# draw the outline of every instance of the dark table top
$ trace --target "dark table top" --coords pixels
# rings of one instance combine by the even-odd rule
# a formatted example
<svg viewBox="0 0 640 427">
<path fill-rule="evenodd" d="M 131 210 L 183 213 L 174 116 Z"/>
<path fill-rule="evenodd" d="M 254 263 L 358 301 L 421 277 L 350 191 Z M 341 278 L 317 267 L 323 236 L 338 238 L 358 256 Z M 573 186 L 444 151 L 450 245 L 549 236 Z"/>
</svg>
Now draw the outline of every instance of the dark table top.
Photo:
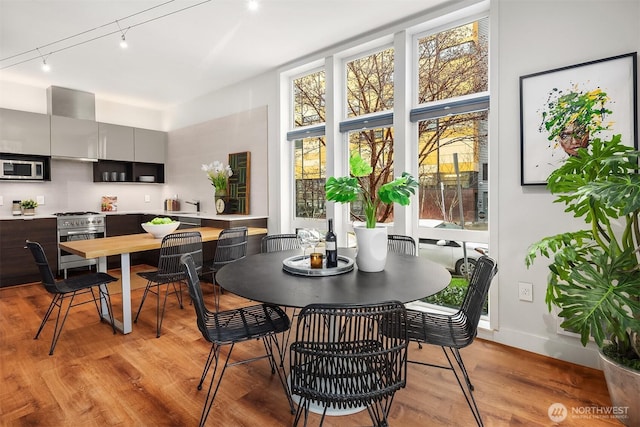
<svg viewBox="0 0 640 427">
<path fill-rule="evenodd" d="M 451 275 L 443 266 L 422 258 L 389 253 L 384 271 L 376 273 L 360 272 L 355 265 L 354 271 L 334 276 L 311 277 L 295 275 L 282 270 L 282 262 L 285 258 L 301 254 L 301 250 L 295 250 L 252 255 L 224 266 L 216 275 L 217 282 L 226 290 L 241 296 L 255 301 L 291 307 L 303 307 L 312 303 L 372 303 L 395 300 L 405 303 L 435 294 L 446 287 L 450 283 Z M 339 255 L 355 259 L 356 249 L 339 248 Z"/>
</svg>

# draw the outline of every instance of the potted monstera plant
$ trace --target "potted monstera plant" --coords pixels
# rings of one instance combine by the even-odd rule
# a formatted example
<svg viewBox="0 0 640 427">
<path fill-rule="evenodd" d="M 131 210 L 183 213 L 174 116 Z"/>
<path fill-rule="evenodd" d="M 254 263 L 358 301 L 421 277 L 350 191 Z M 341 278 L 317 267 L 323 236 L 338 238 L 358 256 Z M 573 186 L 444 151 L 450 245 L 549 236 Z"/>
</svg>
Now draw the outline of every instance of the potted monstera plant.
<svg viewBox="0 0 640 427">
<path fill-rule="evenodd" d="M 586 346 L 591 338 L 598 345 L 611 398 L 614 406 L 626 409 L 621 421 L 628 425 L 640 425 L 640 406 L 637 399 L 640 394 L 640 181 L 638 162 L 640 153 L 622 143 L 620 134 L 606 141 L 597 138 L 591 141 L 589 147 L 580 148 L 549 176 L 546 187 L 556 196 L 555 202 L 565 204 L 567 213 L 585 221 L 586 229 L 546 237 L 530 246 L 525 265 L 530 266 L 539 254 L 551 260 L 545 301 L 550 311 L 555 306 L 563 320 L 561 327 L 580 334 L 582 344 Z"/>
<path fill-rule="evenodd" d="M 418 186 L 417 181 L 409 173 L 403 172 L 401 176 L 380 186 L 377 191 L 370 191 L 364 183 L 365 179 L 373 179 L 373 167 L 357 154 L 353 154 L 350 158 L 350 176 L 328 178 L 325 186 L 326 200 L 342 203 L 349 203 L 360 199 L 364 205 L 365 227 L 354 227 L 358 246 L 356 261 L 359 271 L 374 272 L 382 271 L 385 267 L 387 250 L 387 232 L 386 227 L 376 225 L 378 210 L 381 204 L 397 203 L 403 206 L 410 205 L 410 197 L 415 191 Z"/>
</svg>

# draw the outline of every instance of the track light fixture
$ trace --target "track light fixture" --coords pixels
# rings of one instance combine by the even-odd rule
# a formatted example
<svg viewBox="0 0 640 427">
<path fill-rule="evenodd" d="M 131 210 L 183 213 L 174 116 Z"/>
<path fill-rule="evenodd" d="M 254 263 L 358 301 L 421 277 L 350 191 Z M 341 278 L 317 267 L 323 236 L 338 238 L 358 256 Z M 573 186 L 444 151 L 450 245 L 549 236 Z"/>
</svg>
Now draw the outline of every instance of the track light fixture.
<svg viewBox="0 0 640 427">
<path fill-rule="evenodd" d="M 121 34 L 121 37 L 120 46 L 122 49 L 126 49 L 128 46 L 125 35 L 128 30 L 130 27 L 125 29 L 125 31 L 123 31 L 117 19 L 116 21 L 115 21 Z"/>
<path fill-rule="evenodd" d="M 36 48 L 37 51 L 39 55 L 42 59 L 42 66 L 41 64 L 42 71 L 47 72 L 49 72 L 51 69 L 50 65 L 46 63 L 46 57 L 42 55 L 42 54 L 39 49 L 40 48 Z"/>
<path fill-rule="evenodd" d="M 125 35 L 128 30 L 192 8 L 211 2 L 213 0 L 201 0 L 200 2 L 171 11 L 130 25 L 123 29 L 120 25 L 118 21 L 134 18 L 133 17 L 167 5 L 176 2 L 176 0 L 167 0 L 165 2 L 100 26 L 57 40 L 35 48 L 6 57 L 0 59 L 0 70 L 5 69 L 38 59 L 42 59 L 42 70 L 49 71 L 50 67 L 46 60 L 50 55 L 115 34 L 120 34 L 120 46 L 124 49 L 128 46 Z M 117 25 L 118 29 L 93 36 L 89 35 L 92 33 L 105 31 L 106 27 L 113 26 L 114 22 Z M 51 50 L 44 56 L 39 49 L 49 48 L 55 45 L 60 46 L 64 42 L 71 43 Z M 70 41 L 81 37 L 85 37 L 79 41 Z M 25 57 L 30 54 L 34 56 Z"/>
</svg>

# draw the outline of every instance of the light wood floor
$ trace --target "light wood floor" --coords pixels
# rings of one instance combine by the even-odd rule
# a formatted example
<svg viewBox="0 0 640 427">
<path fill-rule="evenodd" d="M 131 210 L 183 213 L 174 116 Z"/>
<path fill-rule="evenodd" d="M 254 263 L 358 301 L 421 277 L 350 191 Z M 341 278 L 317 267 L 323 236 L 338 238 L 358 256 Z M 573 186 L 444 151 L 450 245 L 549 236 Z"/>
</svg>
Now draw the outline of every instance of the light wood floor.
<svg viewBox="0 0 640 427">
<path fill-rule="evenodd" d="M 83 305 L 72 310 L 53 356 L 47 356 L 54 324 L 48 324 L 39 340 L 32 340 L 51 298 L 39 284 L 0 289 L 0 349 L 1 355 L 0 426 L 194 426 L 198 423 L 205 392 L 195 389 L 210 347 L 198 332 L 193 308 L 188 305 L 180 311 L 174 298 L 167 309 L 161 338 L 155 338 L 155 301 L 148 301 L 132 333 L 113 335 L 108 325 L 100 322 L 92 305 Z M 477 339 L 475 344 L 461 351 L 476 387 L 476 398 L 486 426 L 553 426 L 547 414 L 548 406 L 558 401 L 569 409 L 585 407 L 607 407 L 611 405 L 602 372 Z M 277 377 L 272 375 L 265 360 L 228 369 L 208 422 L 209 426 L 290 426 L 293 418 Z M 390 418 L 391 426 L 473 426 L 473 419 L 451 372 L 409 364 L 408 386 L 397 393 Z M 325 421 L 325 426 L 354 426 L 371 425 L 365 411 L 348 417 L 332 417 Z M 618 421 L 601 418 L 583 419 L 570 415 L 560 426 L 603 426 L 620 425 Z M 425 360 L 439 360 L 441 349 L 425 347 L 422 351 L 412 345 L 409 355 Z M 234 356 L 238 359 L 261 350 L 259 341 L 236 345 Z M 228 307 L 246 303 L 242 298 L 226 293 L 221 302 Z M 143 289 L 133 290 L 133 311 L 137 310 Z M 120 312 L 121 302 L 119 295 L 112 295 L 116 311 Z M 205 298 L 210 294 L 210 284 L 204 284 Z M 316 426 L 320 417 L 312 419 Z M 136 281 L 135 288 L 144 285 Z"/>
</svg>

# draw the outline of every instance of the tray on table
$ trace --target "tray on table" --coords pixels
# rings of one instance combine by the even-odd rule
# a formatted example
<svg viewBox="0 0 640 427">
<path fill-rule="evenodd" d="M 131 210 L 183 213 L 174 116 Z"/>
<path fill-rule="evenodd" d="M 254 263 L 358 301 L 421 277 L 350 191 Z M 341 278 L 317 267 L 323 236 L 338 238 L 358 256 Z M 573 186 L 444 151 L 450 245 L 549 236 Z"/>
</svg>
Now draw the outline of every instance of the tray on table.
<svg viewBox="0 0 640 427">
<path fill-rule="evenodd" d="M 298 255 L 287 258 L 283 261 L 283 270 L 294 275 L 309 276 L 330 276 L 343 274 L 352 271 L 354 267 L 354 260 L 346 256 L 338 255 L 338 266 L 333 268 L 328 268 L 324 267 L 325 260 L 323 258 L 323 268 L 310 268 L 309 256 Z"/>
</svg>

